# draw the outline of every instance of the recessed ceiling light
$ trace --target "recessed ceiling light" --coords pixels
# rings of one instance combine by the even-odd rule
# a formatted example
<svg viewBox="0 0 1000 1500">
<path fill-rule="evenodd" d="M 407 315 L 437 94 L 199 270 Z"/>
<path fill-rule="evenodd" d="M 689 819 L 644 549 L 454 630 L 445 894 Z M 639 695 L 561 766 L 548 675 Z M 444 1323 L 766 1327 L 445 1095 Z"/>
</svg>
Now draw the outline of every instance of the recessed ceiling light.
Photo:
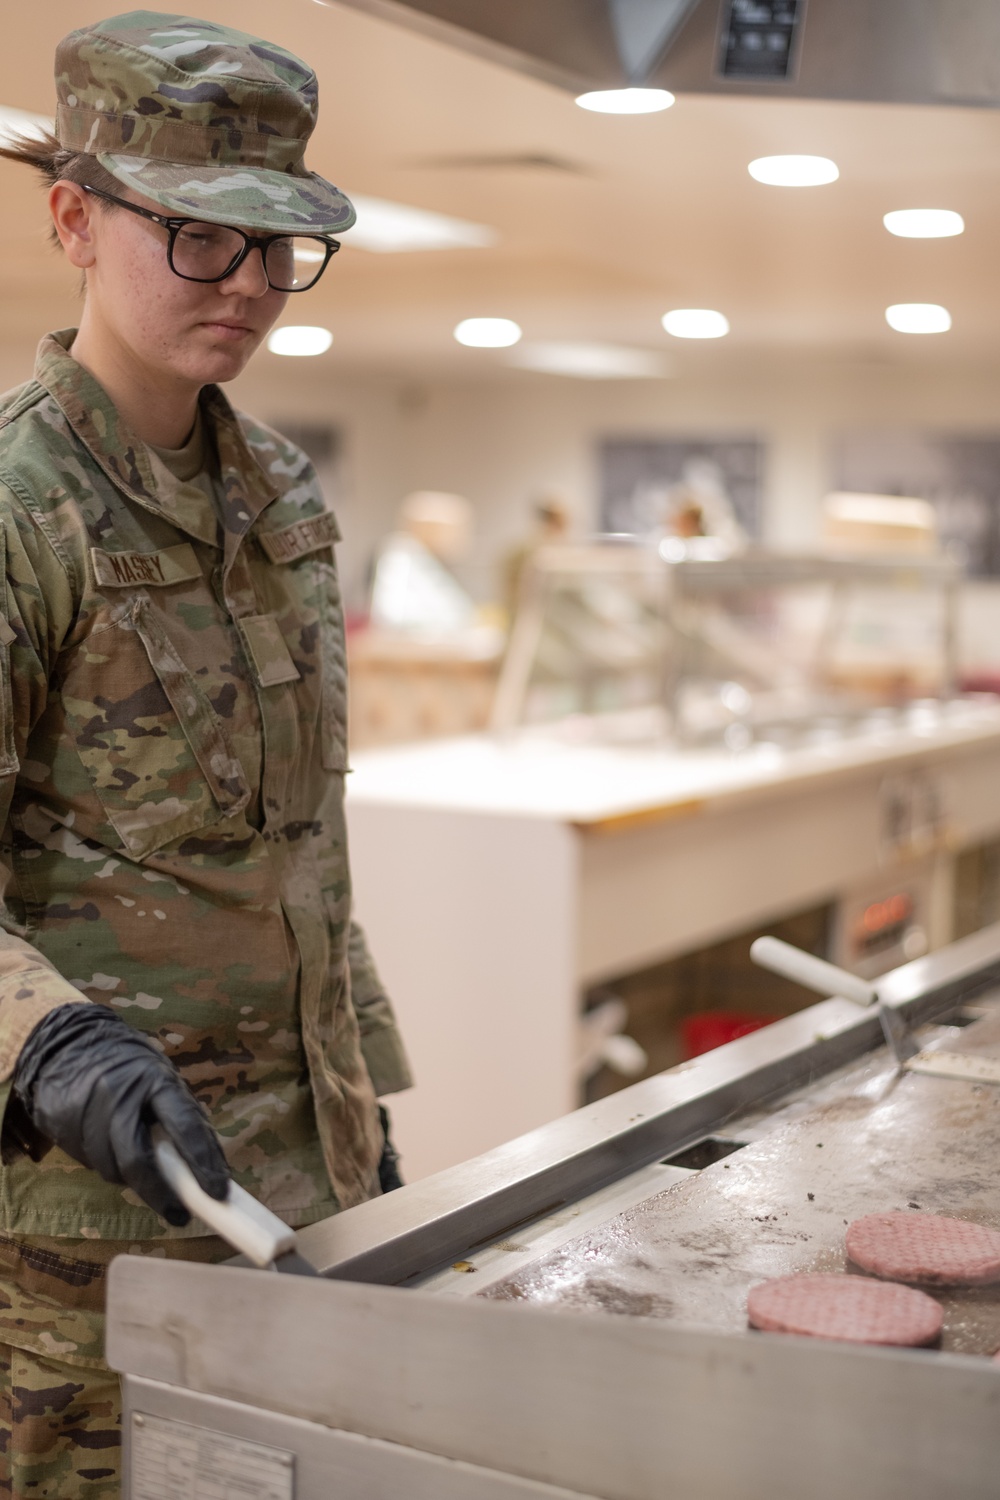
<svg viewBox="0 0 1000 1500">
<path fill-rule="evenodd" d="M 0 106 L 0 142 L 5 144 L 12 141 L 17 137 L 26 137 L 30 139 L 41 139 L 54 133 L 54 120 L 48 116 L 28 112 L 12 107 Z"/>
<path fill-rule="evenodd" d="M 723 337 L 730 332 L 729 320 L 720 312 L 709 309 L 675 309 L 666 313 L 661 320 L 665 331 L 675 337 L 691 339 L 711 339 Z"/>
<path fill-rule="evenodd" d="M 357 223 L 344 234 L 344 244 L 378 253 L 393 253 L 456 248 L 477 248 L 490 246 L 497 241 L 496 231 L 489 227 L 382 199 L 351 195 L 357 214 Z"/>
<path fill-rule="evenodd" d="M 654 379 L 666 377 L 671 372 L 663 357 L 651 351 L 603 344 L 576 342 L 554 342 L 523 345 L 511 359 L 511 363 L 521 368 L 543 373 L 586 379 Z"/>
<path fill-rule="evenodd" d="M 756 159 L 749 164 L 748 171 L 755 180 L 764 184 L 788 187 L 804 187 L 828 184 L 838 179 L 839 171 L 835 163 L 827 157 L 808 155 L 775 155 Z"/>
<path fill-rule="evenodd" d="M 883 217 L 884 226 L 892 235 L 911 238 L 932 238 L 956 236 L 964 232 L 965 225 L 962 216 L 955 211 L 940 209 L 912 209 L 888 212 Z"/>
<path fill-rule="evenodd" d="M 283 326 L 272 331 L 267 340 L 267 348 L 272 352 L 280 355 L 302 357 L 319 355 L 327 351 L 333 343 L 333 335 L 328 329 L 317 326 Z"/>
<path fill-rule="evenodd" d="M 675 96 L 665 89 L 630 87 L 629 88 L 586 92 L 576 98 L 576 104 L 587 111 L 611 114 L 645 114 L 663 111 L 675 104 Z"/>
<path fill-rule="evenodd" d="M 523 334 L 517 322 L 504 318 L 469 318 L 460 322 L 454 330 L 454 338 L 460 343 L 469 347 L 496 348 L 509 347 L 517 343 Z"/>
<path fill-rule="evenodd" d="M 886 322 L 896 331 L 914 334 L 928 334 L 946 332 L 952 327 L 951 315 L 946 308 L 937 304 L 907 303 L 891 305 L 885 311 Z"/>
</svg>

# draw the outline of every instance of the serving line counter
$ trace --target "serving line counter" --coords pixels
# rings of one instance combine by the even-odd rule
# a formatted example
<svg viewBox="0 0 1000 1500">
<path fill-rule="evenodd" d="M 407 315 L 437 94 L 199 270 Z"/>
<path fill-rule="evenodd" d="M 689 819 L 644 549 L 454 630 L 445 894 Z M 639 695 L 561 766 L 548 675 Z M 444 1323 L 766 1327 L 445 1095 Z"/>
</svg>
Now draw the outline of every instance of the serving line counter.
<svg viewBox="0 0 1000 1500">
<path fill-rule="evenodd" d="M 843 1224 L 860 1212 L 919 1207 L 1000 1228 L 1000 924 L 886 975 L 879 994 L 919 1035 L 923 1069 L 965 1059 L 975 1078 L 900 1070 L 884 1049 L 878 1016 L 834 998 L 557 1121 L 485 1155 L 299 1233 L 300 1248 L 329 1279 L 316 1280 L 230 1266 L 209 1267 L 124 1256 L 110 1268 L 108 1355 L 124 1374 L 127 1500 L 331 1500 L 504 1500 L 512 1496 L 621 1500 L 838 1500 L 846 1492 L 874 1500 L 991 1500 L 996 1494 L 996 1435 L 1000 1406 L 1000 1288 L 945 1293 L 942 1348 L 906 1351 L 749 1332 L 745 1294 L 763 1276 L 820 1269 L 846 1273 Z"/>
<path fill-rule="evenodd" d="M 1000 708 L 995 699 L 969 698 L 874 711 L 848 735 L 819 723 L 796 744 L 760 743 L 741 753 L 587 742 L 583 723 L 358 753 L 349 780 L 348 809 L 357 909 L 395 1002 L 418 1083 L 391 1106 L 407 1174 L 412 1179 L 479 1153 L 575 1108 L 582 1099 L 583 997 L 588 988 L 826 901 L 843 906 L 877 900 L 908 880 L 919 892 L 922 938 L 934 949 L 951 939 L 955 861 L 960 851 L 1000 836 Z M 830 955 L 851 966 L 850 954 Z"/>
</svg>

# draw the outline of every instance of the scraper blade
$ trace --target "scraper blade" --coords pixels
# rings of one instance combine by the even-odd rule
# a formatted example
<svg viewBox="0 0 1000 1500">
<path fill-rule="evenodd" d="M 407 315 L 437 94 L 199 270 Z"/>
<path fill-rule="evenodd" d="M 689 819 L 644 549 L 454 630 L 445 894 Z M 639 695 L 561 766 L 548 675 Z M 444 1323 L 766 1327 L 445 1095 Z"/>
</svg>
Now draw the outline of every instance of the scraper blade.
<svg viewBox="0 0 1000 1500">
<path fill-rule="evenodd" d="M 917 1055 L 920 1049 L 902 1016 L 891 1007 L 880 1001 L 878 1005 L 878 1016 L 886 1043 L 896 1060 L 900 1064 Z"/>
<path fill-rule="evenodd" d="M 299 1253 L 295 1231 L 232 1180 L 226 1201 L 215 1200 L 201 1188 L 190 1169 L 169 1140 L 158 1129 L 154 1134 L 154 1153 L 159 1170 L 190 1213 L 198 1218 L 258 1268 L 272 1268 L 283 1273 L 312 1276 L 321 1274 Z"/>
</svg>

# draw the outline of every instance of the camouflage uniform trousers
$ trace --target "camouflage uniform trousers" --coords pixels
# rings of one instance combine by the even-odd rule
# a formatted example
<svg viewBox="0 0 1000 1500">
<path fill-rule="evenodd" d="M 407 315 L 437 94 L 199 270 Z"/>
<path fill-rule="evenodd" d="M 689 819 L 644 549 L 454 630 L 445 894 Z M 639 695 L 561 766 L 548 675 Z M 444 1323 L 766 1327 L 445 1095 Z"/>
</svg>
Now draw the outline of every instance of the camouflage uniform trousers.
<svg viewBox="0 0 1000 1500">
<path fill-rule="evenodd" d="M 52 1359 L 9 1345 L 0 1345 L 0 1439 L 5 1447 L 0 1459 L 0 1494 L 22 1500 L 37 1496 L 61 1500 L 119 1500 L 121 1492 L 121 1394 L 119 1377 L 110 1371 L 91 1370 Z"/>
<path fill-rule="evenodd" d="M 121 1382 L 104 1361 L 104 1304 L 106 1267 L 117 1253 L 137 1253 L 214 1262 L 233 1253 L 221 1241 L 209 1237 L 150 1243 L 0 1237 L 0 1496 L 21 1500 L 121 1500 Z"/>
</svg>

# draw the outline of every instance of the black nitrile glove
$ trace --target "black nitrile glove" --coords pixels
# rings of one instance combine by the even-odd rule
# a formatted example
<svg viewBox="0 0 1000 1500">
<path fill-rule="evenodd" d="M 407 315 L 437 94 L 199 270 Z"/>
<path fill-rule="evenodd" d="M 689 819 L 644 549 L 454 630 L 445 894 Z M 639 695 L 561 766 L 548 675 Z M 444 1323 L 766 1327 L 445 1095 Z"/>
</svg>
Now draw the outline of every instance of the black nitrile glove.
<svg viewBox="0 0 1000 1500">
<path fill-rule="evenodd" d="M 150 1134 L 158 1123 L 190 1167 L 204 1191 L 220 1201 L 228 1195 L 229 1173 L 219 1141 L 197 1101 L 174 1067 L 148 1039 L 107 1008 L 90 1003 L 68 1003 L 52 1011 L 32 1030 L 17 1060 L 4 1129 L 5 1153 L 13 1138 L 37 1160 L 52 1142 L 109 1182 L 128 1186 L 171 1225 L 185 1225 L 190 1216 L 156 1167 Z"/>
<path fill-rule="evenodd" d="M 404 1185 L 399 1172 L 399 1156 L 390 1140 L 390 1122 L 387 1110 L 380 1104 L 379 1113 L 384 1136 L 384 1146 L 378 1169 L 379 1179 L 382 1193 L 385 1194 Z"/>
</svg>

